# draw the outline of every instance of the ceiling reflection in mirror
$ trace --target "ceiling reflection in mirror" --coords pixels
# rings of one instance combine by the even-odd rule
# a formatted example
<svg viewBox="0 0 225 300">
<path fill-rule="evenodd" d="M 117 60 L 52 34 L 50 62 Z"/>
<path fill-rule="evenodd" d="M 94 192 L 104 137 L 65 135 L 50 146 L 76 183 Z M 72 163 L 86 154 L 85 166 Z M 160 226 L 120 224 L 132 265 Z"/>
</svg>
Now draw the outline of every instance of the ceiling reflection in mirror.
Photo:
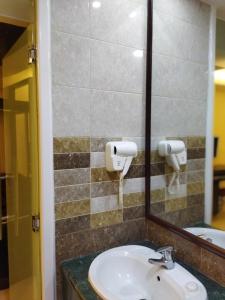
<svg viewBox="0 0 225 300">
<path fill-rule="evenodd" d="M 150 214 L 186 230 L 200 237 L 225 249 L 225 38 L 225 21 L 217 19 L 216 27 L 216 56 L 214 76 L 215 95 L 214 99 L 210 98 L 210 71 L 213 43 L 210 39 L 211 17 L 211 6 L 199 0 L 173 0 L 167 1 L 153 0 L 153 38 L 152 61 L 152 87 L 151 110 L 151 197 Z M 207 185 L 205 177 L 206 169 L 206 153 L 210 145 L 214 156 L 211 160 L 212 185 Z M 211 121 L 212 133 L 207 132 Z"/>
</svg>

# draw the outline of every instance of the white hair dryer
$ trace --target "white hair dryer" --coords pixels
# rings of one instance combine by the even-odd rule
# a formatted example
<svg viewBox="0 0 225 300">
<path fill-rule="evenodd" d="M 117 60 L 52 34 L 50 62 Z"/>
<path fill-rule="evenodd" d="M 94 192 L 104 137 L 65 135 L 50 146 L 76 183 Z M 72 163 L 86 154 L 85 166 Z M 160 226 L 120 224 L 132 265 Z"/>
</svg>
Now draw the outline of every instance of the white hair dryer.
<svg viewBox="0 0 225 300">
<path fill-rule="evenodd" d="M 172 167 L 174 171 L 173 176 L 168 186 L 168 191 L 170 194 L 174 194 L 178 192 L 180 183 L 180 167 L 181 165 L 185 165 L 187 162 L 187 153 L 184 142 L 179 140 L 165 140 L 159 142 L 158 147 L 159 155 L 165 157 L 166 157 L 167 164 Z M 174 182 L 176 182 L 176 189 L 173 189 Z"/>
<path fill-rule="evenodd" d="M 131 164 L 133 158 L 137 156 L 137 146 L 134 142 L 126 141 L 118 141 L 116 142 L 108 142 L 106 145 L 106 153 L 105 159 L 106 157 L 106 167 L 107 171 L 120 171 L 120 175 L 119 196 L 119 204 L 121 208 L 123 204 L 123 180 L 128 171 Z"/>
</svg>

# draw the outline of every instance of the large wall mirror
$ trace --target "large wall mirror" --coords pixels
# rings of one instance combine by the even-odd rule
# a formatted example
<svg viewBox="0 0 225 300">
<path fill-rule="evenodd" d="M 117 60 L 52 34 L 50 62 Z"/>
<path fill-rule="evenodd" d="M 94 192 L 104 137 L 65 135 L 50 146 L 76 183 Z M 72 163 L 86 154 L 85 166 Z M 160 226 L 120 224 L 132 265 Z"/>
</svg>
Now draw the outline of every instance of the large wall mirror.
<svg viewBox="0 0 225 300">
<path fill-rule="evenodd" d="M 147 147 L 150 153 L 148 174 L 150 185 L 147 178 L 147 216 L 175 231 L 224 256 L 225 256 L 225 18 L 216 18 L 214 9 L 209 2 L 197 0 L 152 0 L 152 6 L 149 10 L 153 21 L 149 24 L 147 94 Z"/>
</svg>

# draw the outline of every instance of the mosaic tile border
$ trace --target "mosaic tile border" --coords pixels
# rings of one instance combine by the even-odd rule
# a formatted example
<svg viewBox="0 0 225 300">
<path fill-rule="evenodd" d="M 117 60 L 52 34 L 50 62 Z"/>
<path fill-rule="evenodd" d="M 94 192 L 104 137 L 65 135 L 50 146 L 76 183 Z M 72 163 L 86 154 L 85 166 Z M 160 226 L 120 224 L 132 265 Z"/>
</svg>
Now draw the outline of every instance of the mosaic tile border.
<svg viewBox="0 0 225 300">
<path fill-rule="evenodd" d="M 173 170 L 169 167 L 165 161 L 165 158 L 159 156 L 157 149 L 157 144 L 161 138 L 152 137 L 152 143 L 153 147 L 151 153 L 151 213 L 178 226 L 184 226 L 199 223 L 203 221 L 203 213 L 204 203 L 200 200 L 204 199 L 204 187 L 205 165 L 205 137 L 201 136 L 189 136 L 187 137 L 174 137 L 162 138 L 165 139 L 172 139 L 181 140 L 185 143 L 187 150 L 187 164 L 181 167 L 180 182 L 181 184 L 179 193 L 174 195 L 168 195 L 167 188 L 168 184 L 172 175 Z M 190 202 L 190 197 L 196 195 L 191 201 Z M 203 204 L 201 209 L 200 202 Z"/>
</svg>

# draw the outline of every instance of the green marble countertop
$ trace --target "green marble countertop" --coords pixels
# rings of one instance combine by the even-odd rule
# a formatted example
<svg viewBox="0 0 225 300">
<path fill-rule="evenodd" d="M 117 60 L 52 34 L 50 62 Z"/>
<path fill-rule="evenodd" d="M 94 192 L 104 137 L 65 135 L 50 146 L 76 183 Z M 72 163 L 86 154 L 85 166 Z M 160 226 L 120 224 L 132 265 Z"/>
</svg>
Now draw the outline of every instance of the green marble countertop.
<svg viewBox="0 0 225 300">
<path fill-rule="evenodd" d="M 71 260 L 63 262 L 61 266 L 64 279 L 69 282 L 72 287 L 76 292 L 82 300 L 98 300 L 100 299 L 97 295 L 93 290 L 88 281 L 88 272 L 90 265 L 96 256 L 102 252 L 98 252 L 84 257 L 75 258 Z M 197 278 L 203 283 L 207 290 L 208 296 L 208 300 L 225 300 L 225 287 L 221 286 L 217 283 L 208 278 L 196 270 L 178 260 L 178 263 L 184 267 Z M 148 241 L 141 241 L 143 242 L 131 243 L 146 246 L 154 249 L 156 248 L 153 244 Z"/>
</svg>

